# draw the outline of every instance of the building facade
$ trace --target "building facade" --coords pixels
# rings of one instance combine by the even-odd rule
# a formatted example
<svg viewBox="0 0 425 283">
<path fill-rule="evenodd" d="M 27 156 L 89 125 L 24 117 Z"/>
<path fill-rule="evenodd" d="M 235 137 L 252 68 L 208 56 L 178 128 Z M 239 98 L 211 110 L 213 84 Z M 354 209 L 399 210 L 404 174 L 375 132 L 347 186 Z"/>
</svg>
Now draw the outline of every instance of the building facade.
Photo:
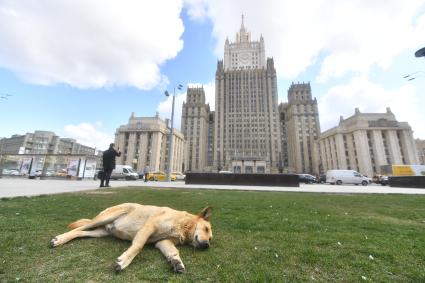
<svg viewBox="0 0 425 283">
<path fill-rule="evenodd" d="M 95 148 L 83 145 L 79 143 L 74 139 L 70 138 L 61 138 L 58 146 L 58 150 L 57 153 L 62 154 L 79 154 L 92 155 L 96 155 Z"/>
<path fill-rule="evenodd" d="M 418 154 L 418 158 L 419 164 L 424 165 L 425 165 L 425 140 L 417 139 L 415 141 Z"/>
<path fill-rule="evenodd" d="M 322 163 L 325 172 L 331 169 L 348 169 L 355 170 L 370 177 L 376 174 L 381 174 L 381 166 L 389 165 L 410 164 L 418 164 L 418 156 L 411 128 L 407 122 L 398 122 L 389 107 L 386 113 L 361 113 L 357 107 L 354 115 L 346 119 L 340 118 L 339 125 L 322 133 L 319 140 Z"/>
<path fill-rule="evenodd" d="M 215 113 L 216 112 L 212 111 L 209 113 L 208 128 L 208 140 L 207 159 L 207 164 L 206 171 L 212 171 L 216 168 L 212 167 L 214 166 L 214 141 L 215 141 L 214 137 L 215 121 L 214 116 L 215 118 Z"/>
<path fill-rule="evenodd" d="M 14 135 L 9 138 L 0 139 L 0 153 L 5 154 L 72 154 L 95 155 L 95 148 L 83 145 L 79 143 L 74 139 L 66 138 L 61 138 L 53 132 L 47 131 L 36 131 L 33 133 L 27 133 L 24 135 Z"/>
<path fill-rule="evenodd" d="M 209 144 L 208 140 L 209 126 L 209 120 L 210 110 L 209 105 L 205 103 L 205 93 L 203 87 L 189 87 L 187 90 L 186 100 L 183 104 L 182 111 L 181 129 L 186 141 L 185 145 L 184 166 L 184 171 L 197 172 L 204 171 L 205 167 L 208 166 L 208 148 Z"/>
<path fill-rule="evenodd" d="M 285 121 L 281 122 L 282 132 L 284 132 L 284 137 L 282 137 L 282 146 L 286 145 L 288 164 L 288 171 L 294 173 L 302 173 L 319 174 L 319 155 L 318 142 L 320 134 L 320 126 L 317 100 L 312 98 L 311 87 L 309 83 L 302 83 L 294 84 L 293 82 L 288 91 L 288 103 L 280 106 L 280 112 Z"/>
<path fill-rule="evenodd" d="M 280 132 L 281 136 L 280 143 L 281 141 L 281 153 L 279 159 L 280 163 L 279 172 L 283 173 L 283 172 L 287 173 L 290 171 L 289 168 L 289 156 L 288 147 L 287 126 L 288 104 L 289 103 L 280 103 L 278 107 L 279 113 Z"/>
<path fill-rule="evenodd" d="M 247 167 L 233 164 L 245 164 L 245 161 L 251 161 L 255 164 L 263 164 L 254 167 L 252 172 L 278 172 L 279 164 L 279 158 L 281 150 L 276 72 L 274 66 L 273 58 L 266 58 L 264 40 L 261 36 L 259 41 L 251 41 L 250 33 L 245 30 L 243 19 L 240 30 L 236 35 L 235 42 L 230 43 L 226 38 L 224 49 L 224 61 L 218 61 L 215 80 L 214 147 L 214 167 L 218 170 L 230 170 L 236 173 L 244 173 Z"/>
<path fill-rule="evenodd" d="M 160 119 L 158 114 L 154 117 L 135 117 L 133 112 L 127 125 L 122 125 L 116 130 L 115 137 L 115 143 L 122 153 L 116 160 L 116 164 L 128 165 L 132 166 L 137 172 L 142 172 L 147 165 L 150 171 L 168 171 L 168 160 L 170 129 L 167 122 Z M 183 171 L 184 135 L 179 131 L 174 128 L 174 133 L 172 167 L 172 172 L 179 172 Z"/>
</svg>

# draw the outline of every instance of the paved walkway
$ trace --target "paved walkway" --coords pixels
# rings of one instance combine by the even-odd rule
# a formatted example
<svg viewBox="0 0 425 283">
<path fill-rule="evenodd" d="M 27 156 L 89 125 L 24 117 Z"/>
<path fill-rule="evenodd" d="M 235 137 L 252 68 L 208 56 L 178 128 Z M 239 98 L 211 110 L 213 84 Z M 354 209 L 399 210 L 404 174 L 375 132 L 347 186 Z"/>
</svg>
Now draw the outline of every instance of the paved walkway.
<svg viewBox="0 0 425 283">
<path fill-rule="evenodd" d="M 300 184 L 300 187 L 281 187 L 259 186 L 209 185 L 187 185 L 183 182 L 156 182 L 130 181 L 111 181 L 111 185 L 116 188 L 120 187 L 135 186 L 162 187 L 166 188 L 203 189 L 242 190 L 269 191 L 308 192 L 331 193 L 356 193 L 379 194 L 425 194 L 425 189 L 399 188 L 395 188 L 386 186 L 374 185 L 364 186 L 344 185 L 340 186 L 325 184 Z M 67 192 L 71 192 L 100 189 L 98 180 L 84 180 L 80 181 L 74 180 L 48 180 L 13 178 L 3 178 L 0 178 L 0 197 L 32 196 L 37 195 L 62 193 Z"/>
</svg>

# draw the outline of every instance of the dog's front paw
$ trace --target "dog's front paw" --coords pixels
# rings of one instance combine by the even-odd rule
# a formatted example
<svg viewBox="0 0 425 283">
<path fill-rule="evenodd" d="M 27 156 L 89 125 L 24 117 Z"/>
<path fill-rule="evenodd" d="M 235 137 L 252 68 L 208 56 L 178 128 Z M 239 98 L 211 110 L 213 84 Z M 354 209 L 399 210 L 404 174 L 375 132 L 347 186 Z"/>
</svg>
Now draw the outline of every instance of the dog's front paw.
<svg viewBox="0 0 425 283">
<path fill-rule="evenodd" d="M 53 248 L 56 247 L 60 245 L 60 241 L 59 241 L 58 237 L 53 238 L 50 242 L 50 246 Z"/>
<path fill-rule="evenodd" d="M 126 268 L 128 264 L 125 264 L 124 260 L 123 259 L 119 257 L 118 259 L 117 257 L 116 263 L 115 261 L 114 268 L 115 272 L 118 272 L 122 271 L 125 267 Z"/>
<path fill-rule="evenodd" d="M 172 259 L 171 261 L 171 265 L 172 265 L 174 271 L 178 273 L 182 273 L 185 272 L 185 267 L 182 261 L 176 259 Z"/>
</svg>

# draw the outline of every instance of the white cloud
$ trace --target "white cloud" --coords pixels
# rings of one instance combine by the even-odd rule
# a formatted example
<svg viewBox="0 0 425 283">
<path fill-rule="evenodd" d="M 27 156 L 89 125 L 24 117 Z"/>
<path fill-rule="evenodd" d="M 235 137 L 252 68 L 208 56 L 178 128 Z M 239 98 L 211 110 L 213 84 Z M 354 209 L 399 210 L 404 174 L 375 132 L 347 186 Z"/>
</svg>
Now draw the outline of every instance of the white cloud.
<svg viewBox="0 0 425 283">
<path fill-rule="evenodd" d="M 322 132 L 338 125 L 340 115 L 347 118 L 353 115 L 356 107 L 362 112 L 367 113 L 382 113 L 386 112 L 386 108 L 389 106 L 399 122 L 408 122 L 414 132 L 414 136 L 424 138 L 425 134 L 424 115 L 415 92 L 415 88 L 411 85 L 404 85 L 399 88 L 388 90 L 377 84 L 371 82 L 366 78 L 362 77 L 353 78 L 348 84 L 334 86 L 324 95 L 318 100 L 319 110 L 319 114 Z"/>
<path fill-rule="evenodd" d="M 201 22 L 207 18 L 207 9 L 208 9 L 206 1 L 202 0 L 185 0 L 184 2 L 189 9 L 188 10 L 188 14 L 191 19 L 197 21 L 201 21 Z"/>
<path fill-rule="evenodd" d="M 267 56 L 274 57 L 277 75 L 292 79 L 308 68 L 316 63 L 321 63 L 318 81 L 323 81 L 352 72 L 363 75 L 368 73 L 370 67 L 376 65 L 382 68 L 387 68 L 391 63 L 394 56 L 409 48 L 414 49 L 424 43 L 423 34 L 425 27 L 425 20 L 418 14 L 424 4 L 425 0 L 411 0 L 407 3 L 403 0 L 372 1 L 368 0 L 349 1 L 309 0 L 289 1 L 279 1 L 265 0 L 260 3 L 254 0 L 187 0 L 185 4 L 192 19 L 199 20 L 206 17 L 212 21 L 213 27 L 213 36 L 218 40 L 215 51 L 218 58 L 223 58 L 224 41 L 228 35 L 231 42 L 240 26 L 241 14 L 245 14 L 245 25 L 251 33 L 252 39 L 258 39 L 262 33 L 265 40 Z"/>
<path fill-rule="evenodd" d="M 184 29 L 180 15 L 183 4 L 181 0 L 125 0 L 121 1 L 105 0 L 76 0 L 72 1 L 58 0 L 45 1 L 24 0 L 20 1 L 0 1 L 0 67 L 12 70 L 25 80 L 37 84 L 48 85 L 63 83 L 82 88 L 111 86 L 116 85 L 129 85 L 148 90 L 161 82 L 162 77 L 158 66 L 168 60 L 174 58 L 183 47 L 182 36 Z"/>
<path fill-rule="evenodd" d="M 88 123 L 84 122 L 86 123 L 81 123 L 77 125 L 70 124 L 65 126 L 63 130 L 63 135 L 60 137 L 74 138 L 80 143 L 87 146 L 95 147 L 101 150 L 106 150 L 111 142 L 114 142 L 114 137 L 107 134 L 101 131 L 102 123 L 100 122 L 96 122 L 93 124 Z"/>
<path fill-rule="evenodd" d="M 215 81 L 206 84 L 194 83 L 189 83 L 187 87 L 203 87 L 205 92 L 206 99 L 206 103 L 210 104 L 210 111 L 214 110 L 215 106 Z M 181 128 L 182 105 L 186 100 L 186 92 L 182 93 L 176 92 L 175 104 L 175 108 L 173 124 L 175 128 L 180 130 Z M 165 100 L 160 103 L 157 108 L 157 111 L 162 119 L 171 119 L 172 105 L 172 96 L 166 97 L 164 96 Z"/>
</svg>

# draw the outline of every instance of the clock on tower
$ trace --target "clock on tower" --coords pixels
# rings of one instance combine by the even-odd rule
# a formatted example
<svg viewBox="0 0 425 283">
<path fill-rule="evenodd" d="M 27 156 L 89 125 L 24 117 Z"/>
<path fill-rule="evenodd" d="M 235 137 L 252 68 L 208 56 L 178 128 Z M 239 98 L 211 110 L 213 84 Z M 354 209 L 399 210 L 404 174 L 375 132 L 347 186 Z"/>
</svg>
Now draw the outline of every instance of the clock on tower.
<svg viewBox="0 0 425 283">
<path fill-rule="evenodd" d="M 241 66 L 245 66 L 249 65 L 250 54 L 247 52 L 243 52 L 245 53 L 241 53 L 239 58 L 240 58 L 239 62 Z"/>
</svg>

